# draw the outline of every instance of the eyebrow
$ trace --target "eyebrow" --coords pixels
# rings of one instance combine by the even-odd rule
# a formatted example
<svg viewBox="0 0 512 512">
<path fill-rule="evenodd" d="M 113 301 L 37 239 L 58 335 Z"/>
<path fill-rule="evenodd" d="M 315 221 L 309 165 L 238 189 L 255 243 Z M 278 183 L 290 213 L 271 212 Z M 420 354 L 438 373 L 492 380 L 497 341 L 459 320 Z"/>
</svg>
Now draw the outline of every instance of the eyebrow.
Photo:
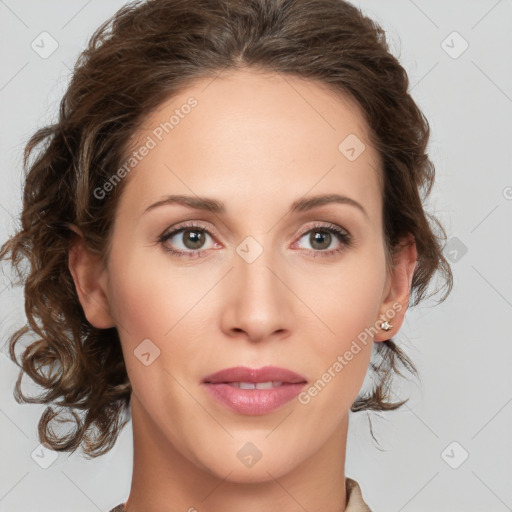
<svg viewBox="0 0 512 512">
<path fill-rule="evenodd" d="M 176 204 L 194 209 L 207 211 L 218 214 L 222 214 L 226 212 L 225 204 L 220 201 L 211 198 L 205 197 L 182 195 L 168 195 L 160 200 L 152 204 L 145 209 L 144 214 L 160 206 Z M 362 205 L 353 199 L 343 195 L 335 194 L 329 194 L 327 195 L 318 195 L 305 198 L 301 198 L 293 202 L 288 213 L 308 211 L 317 207 L 333 203 L 350 205 L 358 209 L 368 218 L 368 214 Z"/>
</svg>

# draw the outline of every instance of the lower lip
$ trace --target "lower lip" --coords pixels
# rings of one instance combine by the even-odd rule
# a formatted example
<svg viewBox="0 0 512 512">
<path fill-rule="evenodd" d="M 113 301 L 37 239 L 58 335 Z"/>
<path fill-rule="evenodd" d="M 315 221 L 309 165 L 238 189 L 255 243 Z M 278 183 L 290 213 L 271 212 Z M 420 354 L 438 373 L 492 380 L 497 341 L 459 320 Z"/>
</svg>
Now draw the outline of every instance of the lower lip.
<svg viewBox="0 0 512 512">
<path fill-rule="evenodd" d="M 251 389 L 247 390 L 237 388 L 225 383 L 214 384 L 210 383 L 203 383 L 206 389 L 216 401 L 233 411 L 240 414 L 251 415 L 262 415 L 270 412 L 282 406 L 290 401 L 298 395 L 307 383 L 289 384 L 284 384 L 278 387 L 267 389 Z"/>
</svg>

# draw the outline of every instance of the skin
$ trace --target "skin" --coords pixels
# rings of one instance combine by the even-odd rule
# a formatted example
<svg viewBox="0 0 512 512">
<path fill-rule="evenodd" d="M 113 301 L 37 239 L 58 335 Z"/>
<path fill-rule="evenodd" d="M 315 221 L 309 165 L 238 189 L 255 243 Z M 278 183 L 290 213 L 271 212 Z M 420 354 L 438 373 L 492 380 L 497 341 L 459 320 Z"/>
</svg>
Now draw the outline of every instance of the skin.
<svg viewBox="0 0 512 512">
<path fill-rule="evenodd" d="M 417 253 L 413 240 L 396 255 L 394 270 L 387 272 L 382 222 L 382 194 L 379 182 L 380 158 L 369 142 L 368 127 L 357 105 L 312 81 L 241 69 L 212 79 L 201 79 L 151 113 L 136 135 L 143 142 L 155 127 L 166 120 L 192 96 L 199 102 L 128 175 L 116 215 L 107 267 L 80 242 L 70 251 L 69 265 L 86 318 L 97 328 L 118 327 L 132 391 L 131 405 L 134 439 L 134 462 L 132 486 L 127 505 L 128 512 L 172 510 L 220 512 L 293 511 L 343 511 L 346 505 L 344 466 L 349 410 L 361 387 L 370 361 L 372 344 L 396 335 L 405 315 Z M 304 405 L 295 399 L 267 415 L 250 416 L 233 413 L 214 401 L 200 385 L 202 378 L 216 370 L 239 365 L 254 367 L 273 365 L 289 368 L 313 383 L 347 351 L 358 335 L 384 317 L 395 306 L 392 331 L 379 331 L 317 395 Z M 146 208 L 168 194 L 208 196 L 226 204 L 225 214 L 197 210 L 173 203 L 144 212 Z M 334 193 L 345 195 L 362 204 L 366 214 L 350 204 L 329 203 L 304 212 L 287 213 L 290 205 L 300 197 Z M 204 246 L 193 246 L 183 231 L 162 244 L 157 239 L 183 221 L 196 221 L 213 235 L 204 232 Z M 334 225 L 349 232 L 354 243 L 347 247 L 334 235 L 322 245 L 309 237 L 315 223 Z M 356 160 L 350 161 L 337 147 L 349 134 L 355 134 L 367 147 Z M 250 235 L 263 249 L 262 255 L 249 264 L 235 250 Z M 147 367 L 133 353 L 145 338 L 161 351 Z M 261 452 L 261 459 L 250 468 L 241 462 L 236 453 L 249 441 Z M 203 250 L 201 257 L 179 257 L 164 251 L 164 246 L 188 252 Z M 342 251 L 325 255 L 330 248 Z"/>
</svg>

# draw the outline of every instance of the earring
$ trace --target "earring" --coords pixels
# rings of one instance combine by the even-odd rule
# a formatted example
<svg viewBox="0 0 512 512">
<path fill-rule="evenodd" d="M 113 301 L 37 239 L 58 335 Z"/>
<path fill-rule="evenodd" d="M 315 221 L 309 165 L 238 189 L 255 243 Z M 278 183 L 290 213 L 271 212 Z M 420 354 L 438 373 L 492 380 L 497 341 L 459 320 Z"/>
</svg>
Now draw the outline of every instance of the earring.
<svg viewBox="0 0 512 512">
<path fill-rule="evenodd" d="M 387 331 L 391 330 L 393 326 L 386 320 L 380 324 L 380 326 L 383 330 Z"/>
</svg>

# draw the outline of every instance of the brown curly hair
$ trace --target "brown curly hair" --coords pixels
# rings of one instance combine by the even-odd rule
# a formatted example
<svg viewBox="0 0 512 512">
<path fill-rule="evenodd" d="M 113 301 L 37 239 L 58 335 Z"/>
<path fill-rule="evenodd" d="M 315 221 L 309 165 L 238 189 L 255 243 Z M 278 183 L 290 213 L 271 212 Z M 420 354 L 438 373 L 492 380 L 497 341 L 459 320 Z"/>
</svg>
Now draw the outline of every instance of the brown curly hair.
<svg viewBox="0 0 512 512">
<path fill-rule="evenodd" d="M 438 220 L 424 211 L 422 202 L 429 194 L 434 182 L 435 168 L 426 153 L 430 126 L 408 92 L 409 83 L 406 72 L 389 50 L 383 29 L 352 5 L 341 0 L 151 0 L 129 3 L 98 28 L 77 61 L 69 87 L 61 101 L 57 122 L 36 131 L 25 146 L 23 165 L 25 173 L 21 227 L 0 249 L 0 259 L 9 260 L 24 288 L 25 308 L 28 324 L 10 336 L 10 358 L 21 368 L 14 392 L 16 401 L 59 405 L 60 411 L 48 406 L 38 422 L 40 441 L 56 451 L 74 451 L 82 445 L 86 456 L 94 458 L 110 450 L 128 419 L 131 389 L 116 328 L 97 329 L 86 320 L 68 266 L 68 252 L 77 237 L 71 226 L 79 227 L 90 249 L 107 261 L 111 229 L 123 180 L 103 199 L 93 193 L 114 174 L 129 153 L 132 138 L 143 119 L 161 103 L 189 86 L 192 81 L 243 67 L 311 79 L 357 101 L 371 129 L 371 142 L 383 158 L 383 228 L 389 262 L 401 237 L 412 233 L 419 254 L 412 282 L 410 306 L 424 300 L 431 277 L 439 271 L 447 289 L 440 302 L 451 292 L 453 275 L 442 253 L 446 235 Z M 371 368 L 377 379 L 372 391 L 353 402 L 352 411 L 396 409 L 405 402 L 390 402 L 390 382 L 401 366 L 417 375 L 416 369 L 406 354 L 391 340 L 375 344 Z M 51 426 L 52 420 L 63 421 L 61 413 L 71 413 L 76 425 L 71 434 L 55 433 Z M 25 397 L 20 388 L 24 372 L 46 391 L 37 397 Z M 27 333 L 35 337 L 17 362 L 14 350 L 16 343 Z M 25 273 L 21 265 L 25 259 L 30 266 Z"/>
</svg>

